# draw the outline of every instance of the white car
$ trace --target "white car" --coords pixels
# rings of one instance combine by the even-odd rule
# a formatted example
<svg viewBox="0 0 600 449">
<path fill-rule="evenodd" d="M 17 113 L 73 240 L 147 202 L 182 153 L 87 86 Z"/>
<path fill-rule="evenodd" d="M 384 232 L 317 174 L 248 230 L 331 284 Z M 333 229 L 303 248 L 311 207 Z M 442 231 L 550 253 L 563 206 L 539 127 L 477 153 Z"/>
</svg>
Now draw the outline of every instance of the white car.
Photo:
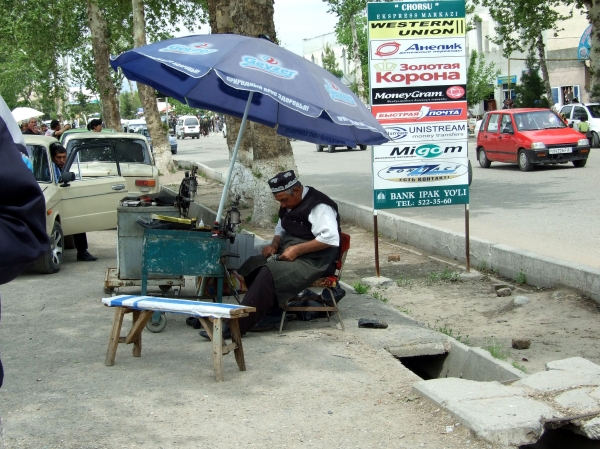
<svg viewBox="0 0 600 449">
<path fill-rule="evenodd" d="M 120 162 L 105 160 L 105 146 L 77 146 L 68 157 L 62 175 L 62 183 L 57 179 L 51 158 L 50 145 L 59 141 L 54 138 L 34 135 L 24 135 L 25 143 L 33 165 L 33 173 L 44 195 L 46 206 L 46 227 L 50 240 L 50 249 L 33 264 L 39 272 L 48 274 L 58 272 L 62 264 L 65 236 L 86 232 L 116 228 L 117 221 L 117 206 L 119 201 L 127 195 L 127 181 L 121 174 Z M 84 158 L 89 162 L 82 162 Z"/>
<path fill-rule="evenodd" d="M 591 147 L 595 148 L 600 147 L 600 103 L 591 103 L 587 104 L 581 103 L 573 103 L 568 105 L 564 105 L 560 110 L 560 115 L 566 115 L 568 126 L 578 130 L 578 125 L 582 118 L 585 118 L 588 122 L 590 131 L 588 137 Z"/>
<path fill-rule="evenodd" d="M 85 173 L 90 173 L 94 175 L 101 173 L 110 173 L 115 167 L 114 162 L 119 161 L 120 173 L 126 180 L 127 188 L 130 196 L 138 196 L 158 193 L 160 189 L 159 174 L 149 145 L 145 137 L 137 133 L 106 133 L 85 132 L 69 134 L 62 142 L 69 155 L 75 150 L 101 147 L 103 156 L 98 160 L 95 150 L 90 152 L 82 151 L 79 158 Z"/>
<path fill-rule="evenodd" d="M 183 116 L 178 119 L 176 126 L 176 135 L 177 139 L 184 139 L 189 136 L 193 138 L 199 138 L 200 134 L 200 125 L 197 117 L 193 116 Z"/>
</svg>

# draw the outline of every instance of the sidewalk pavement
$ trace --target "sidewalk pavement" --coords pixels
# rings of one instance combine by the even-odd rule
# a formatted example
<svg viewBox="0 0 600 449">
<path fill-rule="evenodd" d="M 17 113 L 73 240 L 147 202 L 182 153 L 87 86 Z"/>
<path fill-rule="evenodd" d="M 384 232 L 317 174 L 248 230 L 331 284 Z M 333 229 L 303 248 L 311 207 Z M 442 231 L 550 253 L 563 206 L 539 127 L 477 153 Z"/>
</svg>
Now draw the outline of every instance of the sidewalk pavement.
<svg viewBox="0 0 600 449">
<path fill-rule="evenodd" d="M 0 411 L 4 425 L 6 448 L 105 448 L 140 447 L 154 448 L 239 447 L 374 447 L 487 448 L 492 446 L 474 439 L 463 425 L 446 432 L 455 420 L 412 392 L 411 385 L 420 379 L 382 348 L 389 341 L 408 337 L 440 339 L 446 338 L 421 327 L 388 306 L 369 297 L 348 292 L 340 304 L 347 332 L 336 329 L 336 321 L 290 322 L 281 337 L 277 332 L 250 333 L 244 338 L 247 372 L 239 372 L 232 355 L 224 357 L 225 382 L 215 383 L 212 368 L 211 345 L 185 324 L 185 316 L 168 314 L 166 330 L 155 335 L 144 330 L 142 357 L 132 358 L 130 347 L 119 345 L 115 366 L 105 367 L 104 361 L 114 310 L 101 306 L 105 268 L 116 266 L 116 231 L 89 233 L 90 246 L 100 260 L 92 263 L 75 262 L 75 253 L 67 250 L 62 271 L 46 277 L 29 271 L 2 288 L 3 315 L 0 333 L 6 374 Z M 358 318 L 376 318 L 389 322 L 389 329 L 358 329 Z M 191 279 L 183 293 L 191 294 L 194 285 Z M 131 287 L 120 292 L 140 293 Z"/>
</svg>

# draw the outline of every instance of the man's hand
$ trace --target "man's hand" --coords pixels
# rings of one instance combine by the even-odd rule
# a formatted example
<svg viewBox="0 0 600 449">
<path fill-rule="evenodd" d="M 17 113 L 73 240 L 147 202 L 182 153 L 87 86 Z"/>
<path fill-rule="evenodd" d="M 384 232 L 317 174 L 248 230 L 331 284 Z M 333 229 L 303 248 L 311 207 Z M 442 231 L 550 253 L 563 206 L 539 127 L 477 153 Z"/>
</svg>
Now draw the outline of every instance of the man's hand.
<svg viewBox="0 0 600 449">
<path fill-rule="evenodd" d="M 294 245 L 287 248 L 279 255 L 278 260 L 285 261 L 294 261 L 301 253 L 297 250 L 299 250 L 299 245 Z"/>
<path fill-rule="evenodd" d="M 278 247 L 278 246 L 272 244 L 263 248 L 262 253 L 263 256 L 268 258 L 269 257 L 277 253 Z"/>
</svg>

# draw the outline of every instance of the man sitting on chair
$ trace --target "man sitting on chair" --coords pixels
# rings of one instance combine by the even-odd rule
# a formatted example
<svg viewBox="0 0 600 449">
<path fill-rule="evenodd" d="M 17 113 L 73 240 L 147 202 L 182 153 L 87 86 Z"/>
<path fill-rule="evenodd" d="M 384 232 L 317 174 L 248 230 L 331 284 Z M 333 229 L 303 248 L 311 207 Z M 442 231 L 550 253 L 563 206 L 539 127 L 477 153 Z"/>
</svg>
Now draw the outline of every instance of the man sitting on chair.
<svg viewBox="0 0 600 449">
<path fill-rule="evenodd" d="M 324 194 L 311 187 L 304 187 L 296 177 L 294 171 L 290 170 L 280 173 L 268 181 L 275 199 L 280 203 L 279 218 L 272 243 L 264 248 L 261 255 L 251 257 L 238 269 L 238 273 L 244 276 L 248 289 L 242 301 L 242 305 L 256 307 L 256 312 L 239 320 L 241 335 L 245 334 L 274 307 L 286 302 L 308 287 L 316 280 L 334 273 L 336 260 L 338 260 L 341 230 L 337 204 Z M 223 338 L 229 338 L 229 330 L 224 325 Z M 205 331 L 200 331 L 200 335 L 209 338 Z"/>
</svg>

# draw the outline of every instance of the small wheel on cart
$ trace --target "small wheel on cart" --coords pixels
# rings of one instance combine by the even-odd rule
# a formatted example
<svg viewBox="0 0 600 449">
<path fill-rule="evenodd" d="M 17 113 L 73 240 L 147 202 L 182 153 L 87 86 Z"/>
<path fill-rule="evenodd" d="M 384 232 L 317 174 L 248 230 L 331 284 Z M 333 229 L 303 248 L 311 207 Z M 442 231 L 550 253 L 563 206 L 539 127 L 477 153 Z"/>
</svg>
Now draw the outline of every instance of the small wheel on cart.
<svg viewBox="0 0 600 449">
<path fill-rule="evenodd" d="M 159 285 L 160 290 L 163 292 L 168 292 L 173 287 L 170 285 Z"/>
<path fill-rule="evenodd" d="M 105 286 L 104 289 L 104 293 L 110 295 L 114 292 L 115 288 L 116 287 L 111 287 Z"/>
<path fill-rule="evenodd" d="M 165 313 L 160 313 L 160 317 L 159 321 L 155 323 L 152 319 L 147 323 L 146 327 L 150 332 L 155 333 L 159 333 L 163 331 L 166 326 L 167 323 Z"/>
</svg>

